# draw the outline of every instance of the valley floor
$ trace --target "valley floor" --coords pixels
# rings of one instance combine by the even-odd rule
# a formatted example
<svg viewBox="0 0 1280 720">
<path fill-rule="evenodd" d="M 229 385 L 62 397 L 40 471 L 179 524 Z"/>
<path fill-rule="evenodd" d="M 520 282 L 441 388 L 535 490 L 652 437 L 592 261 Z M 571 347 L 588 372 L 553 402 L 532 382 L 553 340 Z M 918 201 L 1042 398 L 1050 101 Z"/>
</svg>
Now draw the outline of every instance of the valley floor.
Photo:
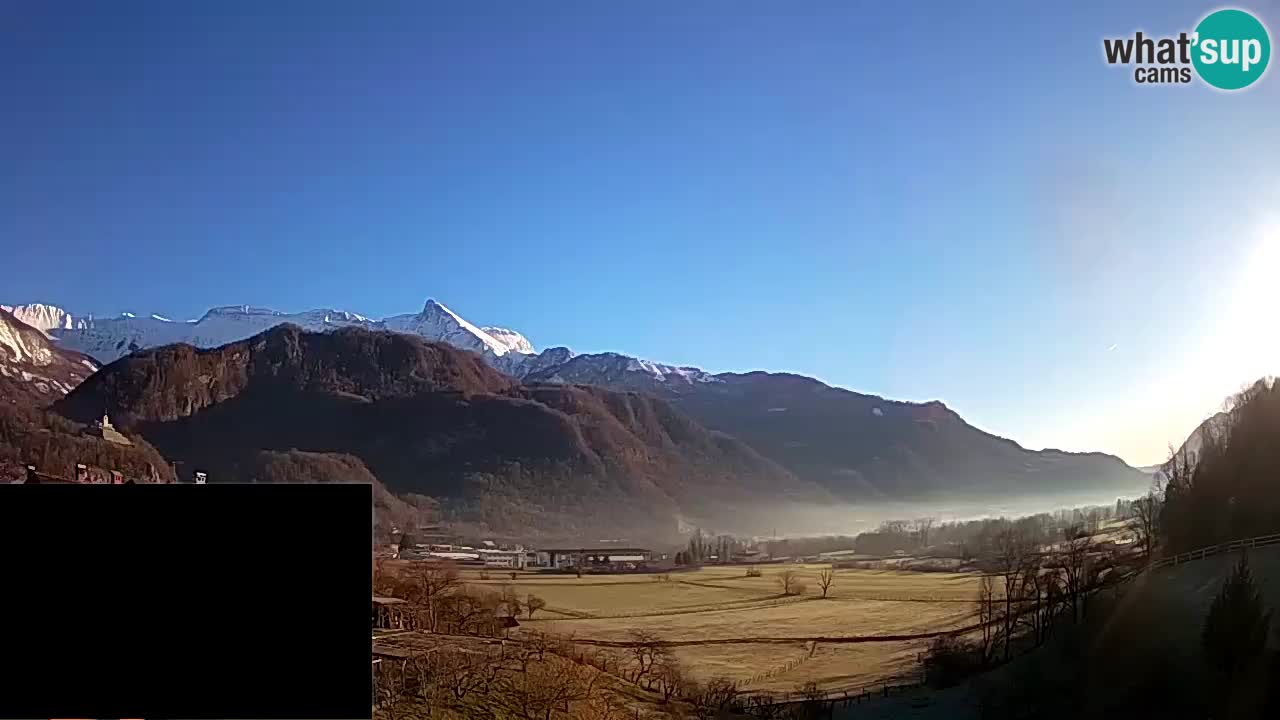
<svg viewBox="0 0 1280 720">
<path fill-rule="evenodd" d="M 744 692 L 789 692 L 810 681 L 826 692 L 852 691 L 889 682 L 909 682 L 919 679 L 917 655 L 923 651 L 931 634 L 967 626 L 973 622 L 973 602 L 979 578 L 973 574 L 837 569 L 827 598 L 822 598 L 818 580 L 824 565 L 762 565 L 760 577 L 747 577 L 745 566 L 714 567 L 665 575 L 575 576 L 528 574 L 482 580 L 474 570 L 463 573 L 466 583 L 496 591 L 508 587 L 521 595 L 536 594 L 548 604 L 531 619 L 521 619 L 522 631 L 540 631 L 567 637 L 580 644 L 625 647 L 639 632 L 668 645 L 686 673 L 701 681 L 722 677 L 737 682 Z M 806 587 L 801 595 L 783 596 L 779 582 L 781 572 L 792 570 Z"/>
</svg>

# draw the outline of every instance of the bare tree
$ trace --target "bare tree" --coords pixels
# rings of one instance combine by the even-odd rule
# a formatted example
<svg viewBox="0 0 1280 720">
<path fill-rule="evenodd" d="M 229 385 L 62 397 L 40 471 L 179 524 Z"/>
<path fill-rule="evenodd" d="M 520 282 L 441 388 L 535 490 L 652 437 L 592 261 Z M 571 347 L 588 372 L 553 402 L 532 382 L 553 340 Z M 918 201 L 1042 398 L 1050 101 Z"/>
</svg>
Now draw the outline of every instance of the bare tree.
<svg viewBox="0 0 1280 720">
<path fill-rule="evenodd" d="M 531 593 L 526 596 L 525 603 L 529 618 L 532 618 L 535 612 L 546 607 L 546 601 L 542 598 Z"/>
<path fill-rule="evenodd" d="M 936 519 L 932 517 L 917 518 L 912 524 L 912 530 L 921 549 L 925 549 L 929 547 L 931 533 Z"/>
<path fill-rule="evenodd" d="M 995 651 L 996 632 L 999 610 L 995 595 L 995 585 L 991 575 L 983 574 L 980 579 L 976 602 L 976 613 L 980 629 L 980 647 L 982 664 L 986 665 L 993 659 Z"/>
<path fill-rule="evenodd" d="M 656 667 L 666 660 L 667 654 L 666 648 L 660 645 L 660 639 L 652 633 L 640 630 L 634 630 L 629 633 L 630 643 L 627 648 L 631 658 L 633 668 L 631 680 L 644 687 L 650 687 L 652 680 L 651 675 Z"/>
<path fill-rule="evenodd" d="M 1159 522 L 1162 505 L 1160 487 L 1154 483 L 1152 488 L 1142 497 L 1135 500 L 1131 506 L 1131 515 L 1128 522 L 1128 527 L 1134 535 L 1144 561 L 1150 561 L 1159 533 Z M 1176 457 L 1170 463 L 1177 463 Z M 1183 450 L 1184 459 L 1186 454 Z"/>
<path fill-rule="evenodd" d="M 1037 554 L 1031 554 L 1023 573 L 1022 595 L 1029 607 L 1024 608 L 1024 614 L 1028 616 L 1033 638 L 1037 646 L 1043 644 L 1048 638 L 1061 601 L 1061 587 L 1058 573 L 1054 570 L 1046 567 L 1044 560 Z"/>
<path fill-rule="evenodd" d="M 1089 555 L 1092 549 L 1092 539 L 1080 525 L 1073 525 L 1064 530 L 1063 550 L 1059 555 L 1059 562 L 1061 566 L 1063 590 L 1066 600 L 1070 604 L 1073 622 L 1079 622 L 1082 616 L 1084 594 L 1089 590 L 1091 572 Z"/>
<path fill-rule="evenodd" d="M 458 590 L 463 585 L 457 570 L 452 564 L 425 563 L 409 573 L 396 584 L 394 591 L 409 603 L 419 618 L 419 626 L 435 632 L 439 623 L 439 611 L 443 599 Z"/>
<path fill-rule="evenodd" d="M 822 597 L 825 598 L 828 596 L 828 592 L 834 581 L 834 570 L 831 568 L 825 568 L 819 572 L 818 579 L 818 584 L 821 589 Z"/>
<path fill-rule="evenodd" d="M 1034 548 L 1020 528 L 1013 525 L 1006 525 L 995 534 L 992 561 L 997 573 L 1003 579 L 1004 599 L 1002 630 L 1003 634 L 1004 658 L 1007 662 L 1010 656 L 1012 636 L 1018 616 L 1018 608 L 1014 605 L 1017 601 L 1024 571 L 1027 565 L 1029 553 L 1034 552 Z"/>
<path fill-rule="evenodd" d="M 514 589 L 509 586 L 504 586 L 500 598 L 497 610 L 500 612 L 504 612 L 512 617 L 519 617 L 524 611 L 524 607 Z"/>
<path fill-rule="evenodd" d="M 683 686 L 685 681 L 683 673 L 678 663 L 674 658 L 664 654 L 657 662 L 652 670 L 654 684 L 663 697 L 664 701 L 669 701 Z"/>
<path fill-rule="evenodd" d="M 602 690 L 598 688 L 600 675 L 595 669 L 561 659 L 553 661 L 529 664 L 524 670 L 502 673 L 486 699 L 491 713 L 483 716 L 517 718 L 521 720 L 550 720 L 554 718 L 579 716 L 573 711 L 576 705 L 588 702 Z"/>
<path fill-rule="evenodd" d="M 698 717 L 705 718 L 713 718 L 718 717 L 725 711 L 735 709 L 739 704 L 739 692 L 735 683 L 725 677 L 717 677 L 710 680 L 700 688 L 696 688 L 691 699 L 698 712 Z"/>
<path fill-rule="evenodd" d="M 485 656 L 465 653 L 449 649 L 432 653 L 430 671 L 431 681 L 444 705 L 456 707 L 478 695 L 487 694 L 498 675 L 498 665 Z"/>
<path fill-rule="evenodd" d="M 799 594 L 798 586 L 800 585 L 798 573 L 793 570 L 788 569 L 782 571 L 777 577 L 777 581 L 783 595 L 790 595 Z"/>
<path fill-rule="evenodd" d="M 1168 488 L 1175 490 L 1184 490 L 1190 487 L 1194 479 L 1194 475 L 1198 462 L 1197 454 L 1188 450 L 1184 447 L 1177 449 L 1169 448 L 1170 458 L 1161 467 Z M 1216 443 L 1218 434 L 1215 424 L 1209 423 L 1202 429 L 1202 436 L 1207 435 Z"/>
</svg>

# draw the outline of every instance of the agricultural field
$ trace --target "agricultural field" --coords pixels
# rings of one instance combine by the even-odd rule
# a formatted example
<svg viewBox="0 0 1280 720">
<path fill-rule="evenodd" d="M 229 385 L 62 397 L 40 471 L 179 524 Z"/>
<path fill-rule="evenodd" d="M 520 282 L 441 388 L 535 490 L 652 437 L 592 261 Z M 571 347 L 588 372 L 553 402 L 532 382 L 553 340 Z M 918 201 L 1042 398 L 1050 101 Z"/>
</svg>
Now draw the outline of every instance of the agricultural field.
<svg viewBox="0 0 1280 720">
<path fill-rule="evenodd" d="M 669 648 L 686 672 L 699 680 L 722 677 L 737 681 L 745 691 L 791 691 L 804 682 L 816 681 L 823 690 L 839 692 L 885 682 L 909 681 L 918 678 L 917 655 L 928 644 L 926 639 L 885 636 L 912 636 L 972 625 L 978 576 L 970 574 L 837 569 L 827 598 L 822 598 L 818 575 L 827 565 L 771 565 L 760 567 L 761 577 L 748 577 L 744 566 L 716 567 L 658 575 L 566 576 L 520 573 L 514 582 L 504 573 L 491 573 L 483 580 L 475 570 L 462 573 L 466 584 L 491 590 L 509 587 L 522 597 L 532 593 L 547 603 L 533 618 L 521 618 L 521 630 L 554 633 L 584 645 L 607 646 L 634 641 L 636 632 L 674 645 Z M 783 596 L 779 578 L 789 569 L 806 588 L 800 595 Z"/>
</svg>

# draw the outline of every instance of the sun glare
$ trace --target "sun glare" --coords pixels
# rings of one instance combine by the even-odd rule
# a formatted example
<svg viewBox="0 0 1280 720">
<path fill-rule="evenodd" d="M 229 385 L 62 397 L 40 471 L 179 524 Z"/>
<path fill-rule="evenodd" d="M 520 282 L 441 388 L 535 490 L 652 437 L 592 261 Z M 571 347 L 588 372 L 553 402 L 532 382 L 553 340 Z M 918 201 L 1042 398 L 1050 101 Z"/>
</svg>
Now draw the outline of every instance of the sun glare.
<svg viewBox="0 0 1280 720">
<path fill-rule="evenodd" d="M 1280 335 L 1273 330 L 1280 304 L 1280 294 L 1277 287 L 1276 274 L 1280 267 L 1280 219 L 1274 219 L 1264 225 L 1257 242 L 1248 256 L 1242 269 L 1240 285 L 1237 289 L 1235 309 L 1243 323 L 1239 329 L 1248 336 L 1246 344 L 1254 350 L 1249 362 L 1265 364 L 1269 372 L 1275 372 L 1274 364 L 1280 359 Z"/>
</svg>

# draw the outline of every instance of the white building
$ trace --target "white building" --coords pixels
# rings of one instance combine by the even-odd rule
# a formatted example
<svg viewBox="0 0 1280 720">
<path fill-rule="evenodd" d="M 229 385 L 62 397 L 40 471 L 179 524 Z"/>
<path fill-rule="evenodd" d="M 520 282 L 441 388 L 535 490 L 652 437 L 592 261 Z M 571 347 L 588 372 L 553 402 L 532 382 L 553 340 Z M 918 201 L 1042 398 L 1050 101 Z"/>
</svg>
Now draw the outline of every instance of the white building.
<svg viewBox="0 0 1280 720">
<path fill-rule="evenodd" d="M 492 567 L 514 569 L 525 569 L 527 556 L 524 550 L 477 549 L 478 553 L 485 567 Z"/>
</svg>

